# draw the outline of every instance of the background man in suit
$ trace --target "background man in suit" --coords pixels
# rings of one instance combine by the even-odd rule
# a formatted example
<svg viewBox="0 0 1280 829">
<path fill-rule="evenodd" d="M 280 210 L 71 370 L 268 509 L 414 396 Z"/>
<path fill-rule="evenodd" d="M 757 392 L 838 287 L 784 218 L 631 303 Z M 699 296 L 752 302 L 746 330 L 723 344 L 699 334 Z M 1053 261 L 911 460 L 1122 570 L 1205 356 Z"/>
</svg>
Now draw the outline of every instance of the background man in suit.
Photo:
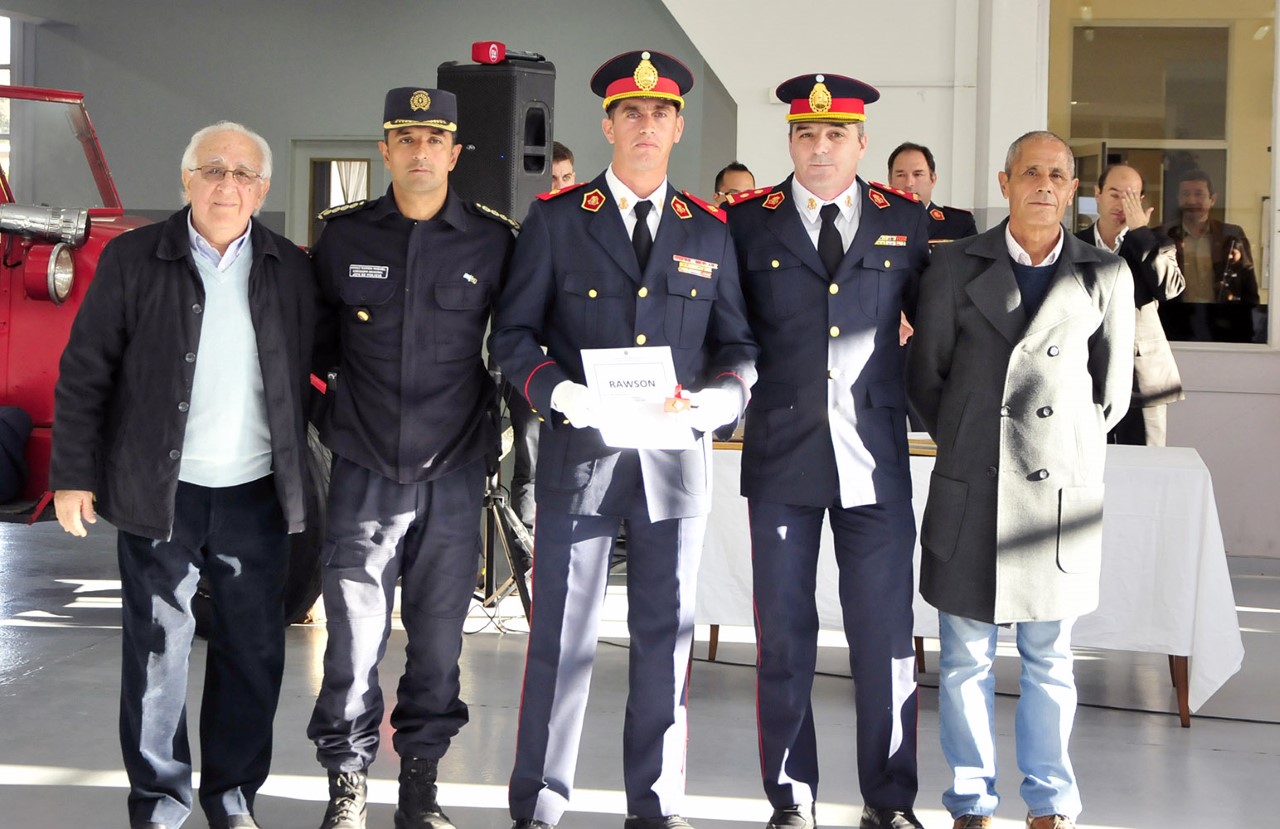
<svg viewBox="0 0 1280 829">
<path fill-rule="evenodd" d="M 1173 242 L 1161 232 L 1146 227 L 1154 209 L 1141 206 L 1146 186 L 1140 173 L 1129 165 L 1115 164 L 1105 168 L 1095 188 L 1099 214 L 1097 223 L 1075 234 L 1083 241 L 1117 254 L 1129 265 L 1134 280 L 1136 315 L 1132 401 L 1129 410 L 1108 436 L 1112 442 L 1121 444 L 1165 446 L 1167 403 L 1184 398 L 1179 373 L 1158 312 L 1160 304 L 1181 294 L 1185 286 Z"/>
<path fill-rule="evenodd" d="M 590 88 L 604 99 L 603 133 L 613 148 L 612 164 L 591 182 L 540 196 L 525 219 L 489 346 L 510 382 L 524 394 L 543 422 L 538 467 L 534 604 L 514 766 L 508 794 L 517 829 L 555 825 L 569 804 L 611 548 L 623 522 L 627 525 L 631 684 L 623 735 L 627 829 L 678 829 L 689 825 L 676 814 L 683 796 L 687 666 L 693 631 L 696 578 L 710 504 L 710 435 L 706 433 L 738 419 L 754 376 L 756 349 L 747 323 L 736 260 L 722 211 L 670 186 L 666 176 L 669 154 L 683 131 L 682 106 L 694 79 L 684 65 L 665 53 L 626 52 L 606 63 L 594 74 Z M 580 349 L 669 346 L 679 383 L 696 390 L 688 417 L 697 448 L 682 450 L 615 449 L 603 443 L 592 389 L 586 388 Z"/>
<path fill-rule="evenodd" d="M 1082 808 L 1067 749 L 1076 706 L 1069 635 L 1075 618 L 1097 607 L 1106 433 L 1129 407 L 1135 317 L 1132 280 L 1124 261 L 1068 234 L 1060 222 L 1078 187 L 1070 148 L 1052 132 L 1031 132 L 1012 143 L 998 181 L 1011 209 L 1008 221 L 974 238 L 938 248 L 923 278 L 908 369 L 910 399 L 939 447 L 922 528 L 921 593 L 940 613 L 940 725 L 942 749 L 953 771 L 953 784 L 942 797 L 958 829 L 988 828 L 997 804 L 992 673 L 998 626 L 1015 622 L 1022 674 L 1016 725 L 1017 755 L 1030 829 L 1067 829 Z"/>
<path fill-rule="evenodd" d="M 283 594 L 290 534 L 304 529 L 305 419 L 315 308 L 315 286 L 308 258 L 293 244 L 253 219 L 271 187 L 271 149 L 260 136 L 237 123 L 219 122 L 195 133 L 182 156 L 181 175 L 186 208 L 157 223 L 120 235 L 107 245 L 63 353 L 57 387 L 50 477 L 59 523 L 71 534 L 82 537 L 99 512 L 115 525 L 121 581 L 123 650 L 119 732 L 128 781 L 131 829 L 162 829 L 181 825 L 192 810 L 192 762 L 186 723 L 189 660 L 195 628 L 192 599 L 203 576 L 214 596 L 200 722 L 201 776 L 199 799 L 212 829 L 258 826 L 252 815 L 256 793 L 269 774 L 273 725 L 284 663 Z"/>
<path fill-rule="evenodd" d="M 821 527 L 827 515 L 832 525 L 857 715 L 859 783 L 864 801 L 861 828 L 920 826 L 912 811 L 917 789 L 916 742 L 917 703 L 912 648 L 913 549 L 915 533 L 906 442 L 906 406 L 898 320 L 910 309 L 916 281 L 928 258 L 926 214 L 911 195 L 858 179 L 857 167 L 866 150 L 864 104 L 878 100 L 880 93 L 858 80 L 829 74 L 800 76 L 778 86 L 777 97 L 791 105 L 789 147 L 795 174 L 778 186 L 731 197 L 729 212 L 753 329 L 761 349 L 758 381 L 749 407 L 742 464 L 742 492 L 749 504 L 758 643 L 758 711 L 764 790 L 774 809 L 769 829 L 812 827 L 818 777 L 818 758 L 810 698 L 817 648 L 815 584 Z"/>
<path fill-rule="evenodd" d="M 958 208 L 934 204 L 931 199 L 937 181 L 936 164 L 932 153 L 926 146 L 905 141 L 893 150 L 888 161 L 889 184 L 899 189 L 916 194 L 929 216 L 929 238 L 931 242 L 948 241 L 976 235 L 977 231 L 973 213 Z"/>
</svg>

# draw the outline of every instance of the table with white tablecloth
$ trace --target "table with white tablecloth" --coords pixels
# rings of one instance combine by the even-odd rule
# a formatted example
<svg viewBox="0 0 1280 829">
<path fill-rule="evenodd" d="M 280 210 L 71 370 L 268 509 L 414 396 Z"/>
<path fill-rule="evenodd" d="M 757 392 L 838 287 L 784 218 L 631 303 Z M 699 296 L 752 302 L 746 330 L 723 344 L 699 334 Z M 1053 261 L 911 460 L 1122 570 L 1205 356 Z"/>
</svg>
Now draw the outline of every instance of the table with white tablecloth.
<svg viewBox="0 0 1280 829">
<path fill-rule="evenodd" d="M 1243 648 L 1211 478 L 1195 449 L 1109 445 L 1107 452 L 1103 528 L 1103 557 L 1099 609 L 1077 621 L 1072 641 L 1076 646 L 1168 654 L 1186 675 L 1180 691 L 1183 721 L 1241 668 Z M 740 452 L 735 448 L 718 448 L 714 455 L 714 500 L 700 572 L 696 620 L 703 624 L 752 626 L 750 550 L 746 502 L 739 494 Z M 820 627 L 839 630 L 842 625 L 836 588 L 836 569 L 829 527 L 824 530 L 817 578 Z M 934 458 L 926 456 L 911 457 L 916 521 L 923 515 Z M 937 636 L 937 612 L 915 594 L 915 635 Z M 916 546 L 916 571 L 918 579 L 920 548 Z"/>
</svg>

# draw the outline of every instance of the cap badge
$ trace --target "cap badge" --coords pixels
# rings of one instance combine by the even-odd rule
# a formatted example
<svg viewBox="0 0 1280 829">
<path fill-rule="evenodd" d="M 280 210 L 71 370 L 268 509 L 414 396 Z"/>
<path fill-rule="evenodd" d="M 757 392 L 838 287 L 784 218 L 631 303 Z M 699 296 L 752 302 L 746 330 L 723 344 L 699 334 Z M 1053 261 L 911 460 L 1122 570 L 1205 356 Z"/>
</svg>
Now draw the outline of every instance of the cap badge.
<svg viewBox="0 0 1280 829">
<path fill-rule="evenodd" d="M 808 99 L 811 110 L 815 113 L 825 113 L 829 111 L 833 100 L 832 95 L 823 81 L 822 76 L 818 76 L 818 79 L 809 95 Z"/>
<path fill-rule="evenodd" d="M 653 90 L 657 85 L 659 78 L 658 71 L 650 61 L 650 52 L 642 52 L 642 59 L 633 74 L 633 78 L 639 90 L 646 92 Z"/>
<path fill-rule="evenodd" d="M 428 93 L 424 90 L 419 90 L 414 92 L 410 99 L 410 106 L 413 111 L 426 111 L 430 109 L 431 103 L 431 99 Z"/>
</svg>

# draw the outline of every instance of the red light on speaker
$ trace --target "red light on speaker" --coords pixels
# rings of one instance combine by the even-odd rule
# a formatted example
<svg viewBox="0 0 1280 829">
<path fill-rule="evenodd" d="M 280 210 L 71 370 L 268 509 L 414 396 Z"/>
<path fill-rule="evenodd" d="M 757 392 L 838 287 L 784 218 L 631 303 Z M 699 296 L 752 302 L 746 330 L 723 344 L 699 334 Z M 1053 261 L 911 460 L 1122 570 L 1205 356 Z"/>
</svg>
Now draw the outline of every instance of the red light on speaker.
<svg viewBox="0 0 1280 829">
<path fill-rule="evenodd" d="M 481 64 L 496 64 L 505 60 L 507 51 L 505 44 L 501 42 L 491 41 L 479 41 L 472 44 L 472 60 Z"/>
</svg>

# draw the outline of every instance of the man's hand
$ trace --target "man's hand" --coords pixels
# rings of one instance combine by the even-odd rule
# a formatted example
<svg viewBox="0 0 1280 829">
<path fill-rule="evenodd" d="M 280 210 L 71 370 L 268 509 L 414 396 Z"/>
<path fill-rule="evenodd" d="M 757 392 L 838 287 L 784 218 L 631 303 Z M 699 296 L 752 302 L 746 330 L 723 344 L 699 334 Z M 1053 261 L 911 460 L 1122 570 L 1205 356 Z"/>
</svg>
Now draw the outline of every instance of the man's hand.
<svg viewBox="0 0 1280 829">
<path fill-rule="evenodd" d="M 905 346 L 914 333 L 914 327 L 908 322 L 904 312 L 900 312 L 899 340 L 900 346 Z"/>
<path fill-rule="evenodd" d="M 93 525 L 97 520 L 93 505 L 95 498 L 93 492 L 82 490 L 57 490 L 54 495 L 54 503 L 57 519 L 65 531 L 77 537 L 88 536 L 83 521 Z"/>
<path fill-rule="evenodd" d="M 1132 229 L 1147 227 L 1155 207 L 1144 208 L 1142 204 L 1142 194 L 1132 188 L 1126 188 L 1122 197 L 1122 204 L 1124 211 L 1126 228 Z"/>
<path fill-rule="evenodd" d="M 598 414 L 595 407 L 595 398 L 591 391 L 584 385 L 565 380 L 555 386 L 551 396 L 551 406 L 562 413 L 572 426 L 578 428 L 599 427 Z"/>
<path fill-rule="evenodd" d="M 740 414 L 739 396 L 734 392 L 723 389 L 712 388 L 691 394 L 690 398 L 691 408 L 688 415 L 690 427 L 699 432 L 708 433 L 735 420 Z"/>
</svg>

